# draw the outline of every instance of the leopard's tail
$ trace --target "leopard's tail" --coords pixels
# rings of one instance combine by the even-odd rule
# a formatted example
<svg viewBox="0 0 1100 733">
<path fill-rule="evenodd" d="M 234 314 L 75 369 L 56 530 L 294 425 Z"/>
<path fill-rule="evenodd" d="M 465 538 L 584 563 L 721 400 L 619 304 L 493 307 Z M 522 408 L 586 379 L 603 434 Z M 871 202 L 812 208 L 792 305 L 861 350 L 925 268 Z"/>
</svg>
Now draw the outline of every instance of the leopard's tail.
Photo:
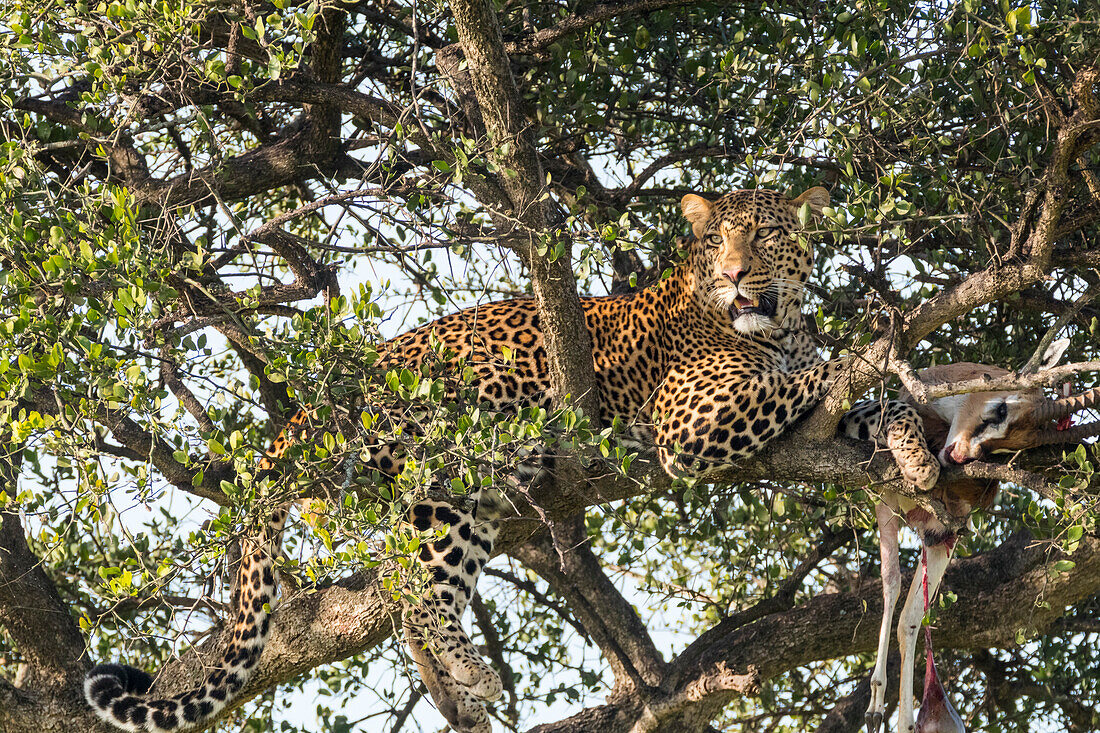
<svg viewBox="0 0 1100 733">
<path fill-rule="evenodd" d="M 243 541 L 234 602 L 236 610 L 232 636 L 219 664 L 208 674 L 203 683 L 185 692 L 169 697 L 156 697 L 148 694 L 154 678 L 147 673 L 126 665 L 110 664 L 98 665 L 87 674 L 84 685 L 85 697 L 98 716 L 111 725 L 131 731 L 169 732 L 197 726 L 215 717 L 231 703 L 249 680 L 265 646 L 269 631 L 270 611 L 275 602 L 276 584 L 274 566 L 288 509 L 283 506 L 273 512 L 261 536 Z"/>
</svg>

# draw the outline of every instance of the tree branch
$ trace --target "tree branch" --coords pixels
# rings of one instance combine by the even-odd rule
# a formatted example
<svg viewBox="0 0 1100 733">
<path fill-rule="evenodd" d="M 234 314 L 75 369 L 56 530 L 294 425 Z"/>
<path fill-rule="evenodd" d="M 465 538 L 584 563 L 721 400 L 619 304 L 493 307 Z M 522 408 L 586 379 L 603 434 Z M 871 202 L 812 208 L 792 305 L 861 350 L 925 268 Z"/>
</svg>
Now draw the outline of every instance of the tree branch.
<svg viewBox="0 0 1100 733">
<path fill-rule="evenodd" d="M 529 271 L 542 331 L 545 337 L 550 384 L 556 404 L 562 404 L 568 395 L 589 417 L 598 418 L 599 412 L 593 367 L 591 344 L 571 267 L 571 247 L 565 234 L 550 237 L 548 199 L 543 192 L 544 177 L 536 155 L 504 47 L 496 14 L 487 0 L 450 0 L 459 39 L 467 61 L 471 81 L 490 143 L 490 155 L 501 172 L 502 185 L 510 200 L 510 215 L 516 223 L 514 246 Z"/>
<path fill-rule="evenodd" d="M 694 4 L 699 0 L 628 0 L 624 2 L 606 2 L 589 8 L 581 12 L 571 14 L 551 27 L 538 30 L 512 42 L 507 43 L 504 47 L 507 53 L 518 55 L 533 55 L 565 37 L 580 32 L 612 18 L 649 13 L 668 8 Z"/>
<path fill-rule="evenodd" d="M 625 694 L 630 690 L 644 695 L 648 687 L 658 684 L 664 672 L 665 664 L 637 613 L 609 579 L 589 546 L 582 513 L 559 523 L 556 540 L 563 545 L 560 553 L 548 533 L 541 533 L 533 540 L 512 550 L 510 554 L 541 576 L 573 612 L 573 616 L 585 629 L 590 637 L 600 648 L 615 677 L 615 688 L 610 695 Z"/>
<path fill-rule="evenodd" d="M 84 654 L 85 645 L 83 637 L 53 584 L 44 572 L 42 563 L 28 547 L 20 516 L 16 512 L 2 511 L 0 515 L 0 624 L 14 641 L 25 661 L 17 682 L 19 688 L 32 692 L 69 687 L 82 677 L 90 665 Z M 19 495 L 16 487 L 22 459 L 22 447 L 0 457 L 0 482 L 9 496 Z"/>
<path fill-rule="evenodd" d="M 875 650 L 879 618 L 881 614 L 881 583 L 874 581 L 854 592 L 817 596 L 788 611 L 769 615 L 718 638 L 712 637 L 703 655 L 683 655 L 669 664 L 668 679 L 660 688 L 668 695 L 666 704 L 640 709 L 635 700 L 591 708 L 567 719 L 532 729 L 530 733 L 615 733 L 682 729 L 662 727 L 664 713 L 682 714 L 689 706 L 715 711 L 734 697 L 752 689 L 751 680 L 766 680 L 811 662 Z M 940 648 L 977 648 L 1014 645 L 1017 630 L 1032 635 L 1048 628 L 1061 614 L 1063 608 L 1100 591 L 1100 537 L 1088 536 L 1073 557 L 1078 566 L 1071 573 L 1051 573 L 1054 556 L 1019 533 L 992 551 L 951 564 L 944 585 L 958 596 L 956 603 L 939 613 L 937 644 Z M 729 685 L 705 686 L 712 679 L 730 681 Z M 1020 602 L 1023 598 L 1036 600 L 1035 604 Z M 746 690 L 737 689 L 738 679 Z"/>
</svg>

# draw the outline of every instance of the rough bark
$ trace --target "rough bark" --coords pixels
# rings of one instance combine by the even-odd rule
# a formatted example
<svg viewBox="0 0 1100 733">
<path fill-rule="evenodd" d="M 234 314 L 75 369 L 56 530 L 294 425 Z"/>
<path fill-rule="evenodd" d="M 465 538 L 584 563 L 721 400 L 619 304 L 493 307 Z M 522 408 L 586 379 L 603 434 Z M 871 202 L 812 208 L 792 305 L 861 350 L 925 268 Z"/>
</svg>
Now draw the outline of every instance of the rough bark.
<svg viewBox="0 0 1100 733">
<path fill-rule="evenodd" d="M 606 575 L 588 544 L 582 514 L 561 522 L 563 527 L 554 533 L 560 544 L 556 549 L 548 534 L 541 534 L 530 542 L 512 549 L 511 555 L 544 578 L 555 593 L 564 600 L 578 621 L 601 650 L 614 674 L 615 684 L 610 696 L 635 693 L 645 694 L 649 687 L 657 685 L 663 676 L 665 664 L 637 613 Z"/>
<path fill-rule="evenodd" d="M 25 661 L 15 684 L 31 689 L 62 688 L 80 678 L 90 666 L 84 654 L 85 643 L 83 636 L 72 619 L 68 605 L 63 602 L 54 586 L 45 573 L 41 562 L 28 548 L 23 527 L 18 513 L 0 512 L 0 625 L 11 635 Z"/>
<path fill-rule="evenodd" d="M 543 517 L 567 523 L 587 506 L 668 489 L 668 479 L 641 464 L 629 480 L 571 470 L 531 493 L 539 512 L 525 506 L 524 516 L 508 522 L 499 547 L 537 567 L 574 609 L 610 659 L 621 685 L 612 700 L 537 731 L 686 731 L 700 728 L 734 696 L 753 693 L 761 681 L 808 662 L 872 650 L 882 594 L 876 582 L 844 594 L 800 598 L 795 582 L 774 598 L 718 624 L 675 660 L 662 661 L 629 606 L 614 590 L 587 547 L 562 547 L 542 538 L 524 546 Z M 589 6 L 549 27 L 504 41 L 493 7 L 483 0 L 451 0 L 460 44 L 427 37 L 456 87 L 471 135 L 490 140 L 491 160 L 499 174 L 471 170 L 467 183 L 528 267 L 547 339 L 553 389 L 559 400 L 568 395 L 590 415 L 598 415 L 588 338 L 570 266 L 570 246 L 553 262 L 537 249 L 556 244 L 556 222 L 508 54 L 539 54 L 556 40 L 618 15 L 644 13 L 686 3 L 675 0 L 638 0 Z M 866 352 L 864 361 L 811 421 L 722 476 L 727 481 L 818 481 L 858 486 L 872 484 L 907 494 L 888 459 L 867 447 L 832 438 L 842 393 L 859 393 L 888 374 L 925 335 L 959 315 L 1039 282 L 1055 266 L 1096 267 L 1097 253 L 1054 251 L 1055 241 L 1097 220 L 1096 206 L 1067 215 L 1071 163 L 1098 138 L 1097 69 L 1084 69 L 1073 88 L 1073 112 L 1063 119 L 1042 181 L 1020 213 L 1007 262 L 977 273 L 913 310 Z M 125 184 L 143 205 L 171 208 L 230 201 L 338 173 L 362 174 L 338 139 L 341 113 L 391 130 L 406 111 L 340 83 L 340 63 L 350 53 L 345 47 L 343 7 L 324 10 L 310 55 L 310 77 L 271 82 L 249 92 L 248 102 L 299 105 L 302 115 L 248 152 L 211 166 L 160 180 L 125 135 L 104 142 L 105 155 L 87 164 L 93 176 Z M 17 685 L 0 679 L 0 727 L 8 732 L 103 728 L 87 713 L 78 686 L 86 663 L 81 634 L 28 545 L 16 514 L 0 514 L 0 619 L 28 663 Z M 1084 537 L 1071 572 L 1053 573 L 1055 557 L 1018 535 L 990 553 L 957 562 L 945 580 L 960 600 L 941 616 L 940 645 L 959 648 L 1012 645 L 1017 631 L 1042 634 L 1065 608 L 1100 590 L 1100 537 Z M 390 636 L 395 609 L 374 572 L 363 572 L 317 592 L 293 594 L 275 614 L 272 639 L 242 702 L 309 669 L 369 650 Z M 99 412 L 91 416 L 122 444 L 115 451 L 132 459 L 143 455 L 175 486 L 216 502 L 225 501 L 218 482 L 233 478 L 226 462 L 207 463 L 204 483 L 192 486 L 193 470 L 174 461 L 172 447 L 122 413 Z M 333 289 L 333 273 L 317 265 L 304 244 L 277 228 L 256 235 L 282 257 L 297 281 L 263 290 L 266 304 L 277 305 Z M 224 639 L 218 634 L 164 669 L 160 689 L 179 690 L 196 682 Z M 170 89 L 156 100 L 138 100 L 151 116 L 196 103 L 231 108 L 235 102 L 221 90 L 200 86 L 174 98 Z M 14 106 L 84 133 L 95 133 L 69 101 L 23 99 Z M 602 193 L 608 201 L 634 196 L 659 168 L 690 155 L 718 155 L 708 148 L 670 154 L 648 166 L 624 189 Z M 1042 474 L 972 465 L 960 473 L 1010 479 L 1041 492 L 1050 485 Z M 454 158 L 412 125 L 408 134 L 426 161 Z M 580 601 L 588 593 L 601 593 L 618 618 L 610 623 Z M 80 167 L 63 149 L 38 153 L 53 166 L 70 174 Z M 191 325 L 233 303 L 230 297 L 214 309 L 183 312 Z M 262 359 L 242 356 L 248 369 L 262 373 Z M 403 28 L 408 19 L 379 16 L 377 21 Z M 51 394 L 44 391 L 39 409 L 57 409 Z M 232 39 L 232 29 L 218 27 L 211 37 Z M 229 338 L 245 350 L 249 333 Z M 557 539 L 577 538 L 567 525 Z M 1041 597 L 1047 607 L 1020 602 Z M 459 53 L 469 66 L 459 73 Z"/>
<path fill-rule="evenodd" d="M 65 603 L 44 571 L 43 563 L 29 549 L 20 514 L 3 510 L 0 514 L 0 627 L 6 630 L 16 644 L 24 661 L 14 683 L 20 688 L 31 690 L 54 690 L 63 689 L 82 677 L 90 665 L 84 654 L 85 642 Z M 22 448 L 8 449 L 0 459 L 0 487 L 11 496 L 17 495 L 17 480 L 22 460 Z M 9 689 L 9 695 L 18 696 L 20 691 Z"/>
<path fill-rule="evenodd" d="M 509 209 L 497 213 L 497 217 L 512 221 L 510 240 L 529 271 L 547 351 L 551 389 L 558 402 L 570 396 L 574 404 L 595 419 L 599 409 L 592 363 L 591 339 L 586 326 L 571 268 L 571 244 L 554 227 L 549 197 L 544 188 L 545 177 L 538 160 L 504 46 L 497 17 L 488 0 L 451 0 L 450 4 L 483 124 L 489 141 L 490 155 L 500 172 L 500 182 L 509 199 Z M 551 253 L 557 244 L 562 253 L 554 259 L 539 252 L 541 246 Z"/>
</svg>

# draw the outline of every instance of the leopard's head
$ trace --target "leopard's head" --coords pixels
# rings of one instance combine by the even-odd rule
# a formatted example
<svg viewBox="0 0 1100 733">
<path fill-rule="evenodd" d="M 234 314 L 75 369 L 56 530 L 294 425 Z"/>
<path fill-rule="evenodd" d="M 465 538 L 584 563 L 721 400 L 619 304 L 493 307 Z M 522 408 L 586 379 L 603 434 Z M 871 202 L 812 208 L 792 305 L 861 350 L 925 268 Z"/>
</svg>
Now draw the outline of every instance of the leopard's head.
<svg viewBox="0 0 1100 733">
<path fill-rule="evenodd" d="M 812 253 L 798 243 L 794 235 L 800 228 L 798 211 L 807 203 L 812 213 L 819 214 L 829 202 L 829 194 L 824 188 L 814 187 L 792 199 L 777 192 L 766 190 L 742 190 L 729 193 L 712 202 L 696 194 L 685 195 L 681 202 L 683 213 L 691 224 L 695 238 L 689 250 L 689 257 L 694 276 L 696 302 L 714 317 L 729 323 L 738 331 L 747 334 L 771 331 L 780 327 L 799 310 L 805 282 L 812 269 Z"/>
</svg>

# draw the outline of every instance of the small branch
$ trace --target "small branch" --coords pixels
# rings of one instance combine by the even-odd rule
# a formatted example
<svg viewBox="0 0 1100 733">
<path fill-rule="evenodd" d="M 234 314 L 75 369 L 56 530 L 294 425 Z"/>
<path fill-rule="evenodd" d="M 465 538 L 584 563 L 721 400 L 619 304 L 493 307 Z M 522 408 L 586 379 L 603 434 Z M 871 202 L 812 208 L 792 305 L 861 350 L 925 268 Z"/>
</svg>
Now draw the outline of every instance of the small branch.
<svg viewBox="0 0 1100 733">
<path fill-rule="evenodd" d="M 870 681 L 872 676 L 868 674 L 856 687 L 853 691 L 838 701 L 813 733 L 851 733 L 863 728 L 865 713 L 871 698 Z M 895 650 L 889 657 L 887 668 L 887 680 L 896 679 L 896 673 L 900 666 L 900 656 Z M 896 685 L 887 688 L 896 698 Z"/>
<path fill-rule="evenodd" d="M 1047 349 L 1063 328 L 1077 317 L 1085 306 L 1094 299 L 1100 290 L 1091 285 L 1065 312 L 1061 314 L 1053 325 L 1047 330 L 1027 362 L 1019 371 L 1024 374 L 1035 373 L 1040 365 Z"/>
<path fill-rule="evenodd" d="M 629 0 L 625 2 L 614 2 L 602 3 L 590 8 L 583 12 L 571 14 L 551 27 L 539 30 L 515 41 L 504 44 L 508 54 L 531 55 L 543 50 L 564 37 L 580 32 L 607 20 L 622 16 L 643 14 L 674 7 L 694 4 L 699 0 Z"/>
<path fill-rule="evenodd" d="M 1100 207 L 1100 177 L 1097 176 L 1096 172 L 1088 167 L 1089 163 L 1088 159 L 1082 156 L 1079 160 L 1082 167 L 1081 172 L 1095 205 Z"/>
<path fill-rule="evenodd" d="M 152 607 L 166 606 L 191 611 L 202 609 L 216 615 L 222 614 L 226 611 L 225 605 L 206 597 L 196 598 L 167 594 L 139 598 L 135 597 L 125 598 L 114 604 L 109 608 L 93 611 L 88 614 L 89 619 L 96 624 L 103 616 L 139 611 Z"/>
<path fill-rule="evenodd" d="M 774 594 L 758 602 L 749 608 L 738 612 L 722 620 L 694 641 L 674 662 L 677 667 L 690 667 L 695 659 L 727 635 L 742 627 L 766 616 L 788 610 L 794 606 L 795 595 L 808 574 L 835 551 L 856 537 L 855 530 L 845 528 L 839 531 L 827 528 L 818 544 L 814 548 L 779 586 Z"/>
<path fill-rule="evenodd" d="M 920 404 L 928 404 L 927 387 L 918 374 L 906 360 L 896 357 L 889 359 L 890 370 L 898 376 L 903 385 L 916 402 Z"/>
<path fill-rule="evenodd" d="M 972 478 L 990 479 L 1019 485 L 1053 501 L 1059 501 L 1063 493 L 1056 484 L 1049 481 L 1042 475 L 1034 472 L 1005 465 L 987 463 L 976 461 L 961 466 L 953 467 L 950 471 L 946 471 L 941 475 L 948 479 L 956 472 L 960 475 Z"/>
<path fill-rule="evenodd" d="M 560 603 L 538 590 L 536 585 L 511 573 L 493 568 L 486 568 L 483 572 L 489 576 L 500 578 L 529 595 L 539 604 L 555 612 L 561 620 L 568 624 L 586 641 L 592 641 L 589 633 L 574 617 L 570 611 Z"/>
<path fill-rule="evenodd" d="M 409 700 L 401 710 L 395 714 L 389 733 L 399 733 L 408 719 L 414 709 L 424 695 L 426 688 L 421 684 L 411 691 Z"/>
<path fill-rule="evenodd" d="M 896 294 L 883 274 L 869 271 L 858 265 L 851 264 L 842 266 L 844 270 L 854 277 L 868 285 L 883 301 L 889 307 L 896 310 L 901 310 L 903 305 L 897 294 Z"/>
<path fill-rule="evenodd" d="M 557 522 L 560 547 L 545 533 L 512 551 L 514 556 L 545 579 L 552 590 L 563 599 L 599 647 L 614 673 L 617 688 L 627 685 L 641 692 L 658 682 L 663 672 L 665 664 L 638 615 L 606 575 L 588 544 L 583 512 L 567 520 Z"/>
<path fill-rule="evenodd" d="M 182 381 L 178 375 L 178 371 L 170 350 L 166 347 L 161 351 L 160 370 L 161 380 L 175 396 L 179 402 L 195 419 L 203 431 L 209 434 L 216 431 L 216 427 L 205 409 L 194 394 Z"/>
<path fill-rule="evenodd" d="M 1083 372 L 1100 371 L 1100 361 L 1088 361 L 1060 366 L 1032 374 L 1021 375 L 1017 373 L 995 378 L 979 378 L 939 384 L 928 384 L 924 391 L 927 400 L 933 400 L 952 395 L 979 392 L 1025 390 L 1054 384 Z"/>
<path fill-rule="evenodd" d="M 332 194 L 305 204 L 292 211 L 277 216 L 246 235 L 243 239 L 263 241 L 265 237 L 281 229 L 282 225 L 288 222 L 319 210 L 327 206 L 360 198 L 389 199 L 401 191 L 412 190 L 401 186 L 398 191 L 389 185 L 384 188 L 373 188 L 359 189 Z"/>
<path fill-rule="evenodd" d="M 288 418 L 298 407 L 291 399 L 285 382 L 279 383 L 272 381 L 266 372 L 267 360 L 262 350 L 257 347 L 250 336 L 239 323 L 226 321 L 216 324 L 217 330 L 226 338 L 231 348 L 235 351 L 243 366 L 258 380 L 260 399 L 269 416 L 276 420 Z"/>
</svg>

